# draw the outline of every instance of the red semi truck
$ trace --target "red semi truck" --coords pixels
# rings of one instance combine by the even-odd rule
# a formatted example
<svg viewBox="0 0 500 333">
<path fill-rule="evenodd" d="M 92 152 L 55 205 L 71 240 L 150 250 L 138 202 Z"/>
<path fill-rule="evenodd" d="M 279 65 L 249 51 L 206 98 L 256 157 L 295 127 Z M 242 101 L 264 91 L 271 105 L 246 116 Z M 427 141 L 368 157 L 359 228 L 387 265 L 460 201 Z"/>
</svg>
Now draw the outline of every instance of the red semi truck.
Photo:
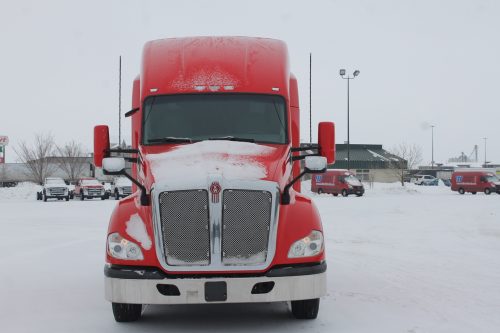
<svg viewBox="0 0 500 333">
<path fill-rule="evenodd" d="M 132 149 L 110 149 L 108 126 L 100 125 L 94 128 L 94 163 L 107 174 L 127 176 L 134 184 L 132 195 L 119 201 L 111 217 L 107 234 L 105 274 L 105 297 L 111 304 L 116 321 L 133 321 L 140 318 L 144 304 L 237 303 L 291 301 L 292 314 L 297 318 L 310 319 L 317 317 L 320 297 L 326 294 L 326 267 L 323 230 L 320 217 L 314 203 L 300 192 L 300 179 L 304 174 L 325 172 L 327 163 L 335 162 L 334 123 L 324 121 L 318 125 L 318 143 L 300 147 L 300 117 L 297 80 L 290 71 L 286 44 L 280 40 L 246 37 L 199 37 L 156 40 L 144 44 L 141 73 L 133 83 L 132 110 L 126 114 L 132 121 Z M 133 163 L 131 175 L 125 171 L 125 160 Z M 299 160 L 306 160 L 302 171 Z"/>
</svg>

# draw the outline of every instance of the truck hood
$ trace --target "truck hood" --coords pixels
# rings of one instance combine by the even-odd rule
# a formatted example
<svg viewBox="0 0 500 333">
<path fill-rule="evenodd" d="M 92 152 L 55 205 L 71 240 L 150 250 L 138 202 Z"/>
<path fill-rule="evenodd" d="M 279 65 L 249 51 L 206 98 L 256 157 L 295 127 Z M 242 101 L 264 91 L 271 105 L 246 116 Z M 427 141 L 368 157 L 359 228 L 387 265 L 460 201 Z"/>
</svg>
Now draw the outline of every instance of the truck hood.
<svg viewBox="0 0 500 333">
<path fill-rule="evenodd" d="M 278 182 L 282 176 L 277 170 L 277 166 L 286 160 L 287 145 L 264 145 L 244 142 L 224 141 L 203 141 L 192 144 L 179 145 L 168 151 L 155 154 L 146 154 L 146 162 L 151 171 L 152 183 L 174 185 L 178 183 L 183 186 L 190 182 L 195 186 L 206 182 L 208 178 L 218 175 L 227 180 L 269 180 Z"/>
</svg>

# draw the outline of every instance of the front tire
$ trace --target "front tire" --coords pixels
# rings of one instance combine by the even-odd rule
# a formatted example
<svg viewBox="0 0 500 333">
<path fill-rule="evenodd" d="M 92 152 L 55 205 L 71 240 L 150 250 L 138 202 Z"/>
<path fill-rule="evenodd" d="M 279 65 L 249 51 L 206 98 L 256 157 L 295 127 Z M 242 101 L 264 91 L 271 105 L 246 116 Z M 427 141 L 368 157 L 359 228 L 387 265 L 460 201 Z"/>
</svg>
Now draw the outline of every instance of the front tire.
<svg viewBox="0 0 500 333">
<path fill-rule="evenodd" d="M 466 192 L 465 191 L 463 188 L 459 188 L 458 190 L 459 194 L 463 194 L 462 195 Z"/>
<path fill-rule="evenodd" d="M 136 321 L 141 318 L 142 312 L 142 304 L 136 304 L 116 303 L 112 303 L 112 308 L 114 317 L 117 322 L 131 322 Z"/>
<path fill-rule="evenodd" d="M 320 188 L 321 189 L 318 189 L 317 193 L 320 194 L 324 193 L 322 192 L 324 191 Z"/>
<path fill-rule="evenodd" d="M 115 191 L 115 200 L 119 200 L 120 198 L 118 191 Z M 319 194 L 319 191 L 318 192 Z"/>
<path fill-rule="evenodd" d="M 316 319 L 319 311 L 319 307 L 320 299 L 316 298 L 317 299 L 301 300 L 295 301 L 291 301 L 292 315 L 297 319 Z"/>
<path fill-rule="evenodd" d="M 343 197 L 347 197 L 348 195 L 347 190 L 343 189 L 341 193 Z"/>
<path fill-rule="evenodd" d="M 84 201 L 84 196 L 82 193 L 80 196 L 80 200 L 83 201 Z"/>
<path fill-rule="evenodd" d="M 484 192 L 486 195 L 490 195 L 491 193 L 491 189 L 489 188 L 485 188 Z"/>
</svg>

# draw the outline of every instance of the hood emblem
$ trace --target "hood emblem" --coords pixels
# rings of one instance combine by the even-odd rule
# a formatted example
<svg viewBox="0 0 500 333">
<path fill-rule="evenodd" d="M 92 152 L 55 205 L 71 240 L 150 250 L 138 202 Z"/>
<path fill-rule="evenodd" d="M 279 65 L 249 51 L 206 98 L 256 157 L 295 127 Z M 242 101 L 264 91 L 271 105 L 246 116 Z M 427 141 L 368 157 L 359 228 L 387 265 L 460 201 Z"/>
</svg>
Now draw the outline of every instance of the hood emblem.
<svg viewBox="0 0 500 333">
<path fill-rule="evenodd" d="M 219 195 L 221 191 L 221 187 L 219 183 L 219 182 L 216 181 L 212 182 L 212 183 L 210 187 L 210 191 L 212 195 L 212 199 L 211 197 L 212 203 L 218 203 L 219 201 Z"/>
</svg>

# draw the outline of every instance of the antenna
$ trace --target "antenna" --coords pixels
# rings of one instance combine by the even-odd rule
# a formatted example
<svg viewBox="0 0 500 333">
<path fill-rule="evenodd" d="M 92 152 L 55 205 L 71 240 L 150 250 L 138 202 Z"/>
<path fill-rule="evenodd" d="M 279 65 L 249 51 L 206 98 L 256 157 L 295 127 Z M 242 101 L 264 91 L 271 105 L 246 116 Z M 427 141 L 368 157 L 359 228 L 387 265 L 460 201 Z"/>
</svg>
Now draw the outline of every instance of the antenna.
<svg viewBox="0 0 500 333">
<path fill-rule="evenodd" d="M 118 103 L 119 109 L 119 133 L 118 146 L 121 147 L 121 68 L 122 70 L 121 54 L 119 57 L 119 99 Z"/>
<path fill-rule="evenodd" d="M 310 53 L 309 70 L 309 97 L 310 101 L 309 106 L 309 126 L 310 138 L 309 142 L 312 143 L 312 53 Z"/>
</svg>

